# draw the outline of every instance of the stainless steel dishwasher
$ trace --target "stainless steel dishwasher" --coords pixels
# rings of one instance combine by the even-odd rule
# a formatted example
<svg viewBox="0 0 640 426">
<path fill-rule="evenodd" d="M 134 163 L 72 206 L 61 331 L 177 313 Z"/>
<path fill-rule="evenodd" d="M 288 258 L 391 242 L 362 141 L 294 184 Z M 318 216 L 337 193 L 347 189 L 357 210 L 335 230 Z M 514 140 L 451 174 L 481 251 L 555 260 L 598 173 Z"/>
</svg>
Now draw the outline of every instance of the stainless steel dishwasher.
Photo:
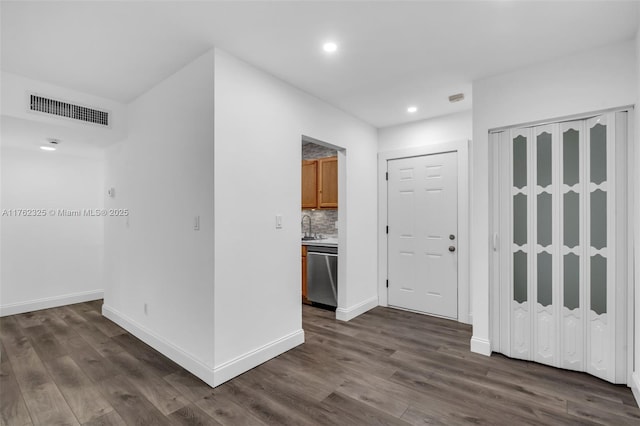
<svg viewBox="0 0 640 426">
<path fill-rule="evenodd" d="M 312 246 L 307 247 L 307 299 L 312 302 L 330 306 L 337 307 L 337 279 L 338 251 L 338 247 Z"/>
</svg>

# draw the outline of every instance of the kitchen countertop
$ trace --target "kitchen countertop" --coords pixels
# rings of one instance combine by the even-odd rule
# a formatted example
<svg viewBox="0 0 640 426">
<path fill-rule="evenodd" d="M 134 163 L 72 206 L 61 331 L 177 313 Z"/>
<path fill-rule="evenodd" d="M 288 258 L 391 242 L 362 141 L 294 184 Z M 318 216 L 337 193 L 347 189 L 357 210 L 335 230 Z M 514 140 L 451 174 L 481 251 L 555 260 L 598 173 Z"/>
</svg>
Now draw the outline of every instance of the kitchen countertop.
<svg viewBox="0 0 640 426">
<path fill-rule="evenodd" d="M 301 241 L 302 246 L 310 246 L 333 247 L 338 247 L 338 239 L 336 238 L 322 238 L 324 239 L 313 240 L 309 240 Z"/>
</svg>

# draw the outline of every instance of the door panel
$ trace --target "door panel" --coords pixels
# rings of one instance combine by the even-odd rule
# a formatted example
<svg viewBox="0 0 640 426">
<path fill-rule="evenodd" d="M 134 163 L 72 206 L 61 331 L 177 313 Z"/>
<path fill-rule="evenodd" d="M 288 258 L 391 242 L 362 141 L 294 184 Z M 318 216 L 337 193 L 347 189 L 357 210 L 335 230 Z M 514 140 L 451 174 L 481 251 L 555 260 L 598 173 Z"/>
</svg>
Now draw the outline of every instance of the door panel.
<svg viewBox="0 0 640 426">
<path fill-rule="evenodd" d="M 627 279 L 627 188 L 626 153 L 628 125 L 626 111 L 601 115 L 586 119 L 556 123 L 534 127 L 509 129 L 492 135 L 494 170 L 493 228 L 495 234 L 492 277 L 498 277 L 499 296 L 491 298 L 500 306 L 496 349 L 510 356 L 589 373 L 614 383 L 625 383 L 627 362 Z M 495 244 L 499 240 L 508 244 Z"/>
<path fill-rule="evenodd" d="M 511 357 L 530 360 L 532 356 L 531 339 L 533 325 L 531 311 L 535 306 L 533 295 L 533 251 L 531 247 L 535 242 L 531 242 L 532 215 L 530 206 L 532 202 L 532 171 L 531 164 L 532 152 L 531 133 L 529 129 L 515 129 L 510 132 L 510 139 L 509 150 L 511 154 L 510 180 L 511 184 L 510 188 L 512 233 L 511 250 L 513 254 L 512 259 L 512 294 L 509 305 L 510 310 L 509 315 L 512 324 L 510 340 L 512 345 L 511 349 Z"/>
<path fill-rule="evenodd" d="M 388 217 L 389 221 L 388 270 L 389 285 L 388 294 L 389 305 L 451 318 L 457 318 L 457 153 L 453 152 L 394 160 L 388 161 Z"/>
</svg>

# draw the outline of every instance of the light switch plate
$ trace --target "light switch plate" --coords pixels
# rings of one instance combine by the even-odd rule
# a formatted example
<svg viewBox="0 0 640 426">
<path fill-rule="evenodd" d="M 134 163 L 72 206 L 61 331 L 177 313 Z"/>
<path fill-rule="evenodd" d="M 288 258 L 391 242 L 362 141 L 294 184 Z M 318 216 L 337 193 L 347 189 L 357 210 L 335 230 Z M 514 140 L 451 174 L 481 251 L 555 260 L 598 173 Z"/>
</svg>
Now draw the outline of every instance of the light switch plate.
<svg viewBox="0 0 640 426">
<path fill-rule="evenodd" d="M 275 225 L 276 229 L 282 229 L 282 215 L 278 214 L 275 217 L 276 223 Z"/>
</svg>

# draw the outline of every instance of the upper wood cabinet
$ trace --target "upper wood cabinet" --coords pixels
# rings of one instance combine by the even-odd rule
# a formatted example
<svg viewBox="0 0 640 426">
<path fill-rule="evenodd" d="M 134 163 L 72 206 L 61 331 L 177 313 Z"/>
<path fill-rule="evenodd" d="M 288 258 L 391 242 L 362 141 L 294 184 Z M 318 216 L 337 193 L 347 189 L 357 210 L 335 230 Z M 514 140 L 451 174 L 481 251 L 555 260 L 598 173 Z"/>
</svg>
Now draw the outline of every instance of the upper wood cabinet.
<svg viewBox="0 0 640 426">
<path fill-rule="evenodd" d="M 318 159 L 318 208 L 338 208 L 338 166 L 337 157 Z"/>
<path fill-rule="evenodd" d="M 322 208 L 329 209 L 338 207 L 338 167 L 337 157 L 333 156 L 316 160 L 302 160 L 302 192 L 301 197 L 303 209 L 307 209 Z"/>
<path fill-rule="evenodd" d="M 302 202 L 302 208 L 317 208 L 318 202 L 317 179 L 318 162 L 315 160 L 302 160 L 302 194 L 301 198 Z"/>
</svg>

